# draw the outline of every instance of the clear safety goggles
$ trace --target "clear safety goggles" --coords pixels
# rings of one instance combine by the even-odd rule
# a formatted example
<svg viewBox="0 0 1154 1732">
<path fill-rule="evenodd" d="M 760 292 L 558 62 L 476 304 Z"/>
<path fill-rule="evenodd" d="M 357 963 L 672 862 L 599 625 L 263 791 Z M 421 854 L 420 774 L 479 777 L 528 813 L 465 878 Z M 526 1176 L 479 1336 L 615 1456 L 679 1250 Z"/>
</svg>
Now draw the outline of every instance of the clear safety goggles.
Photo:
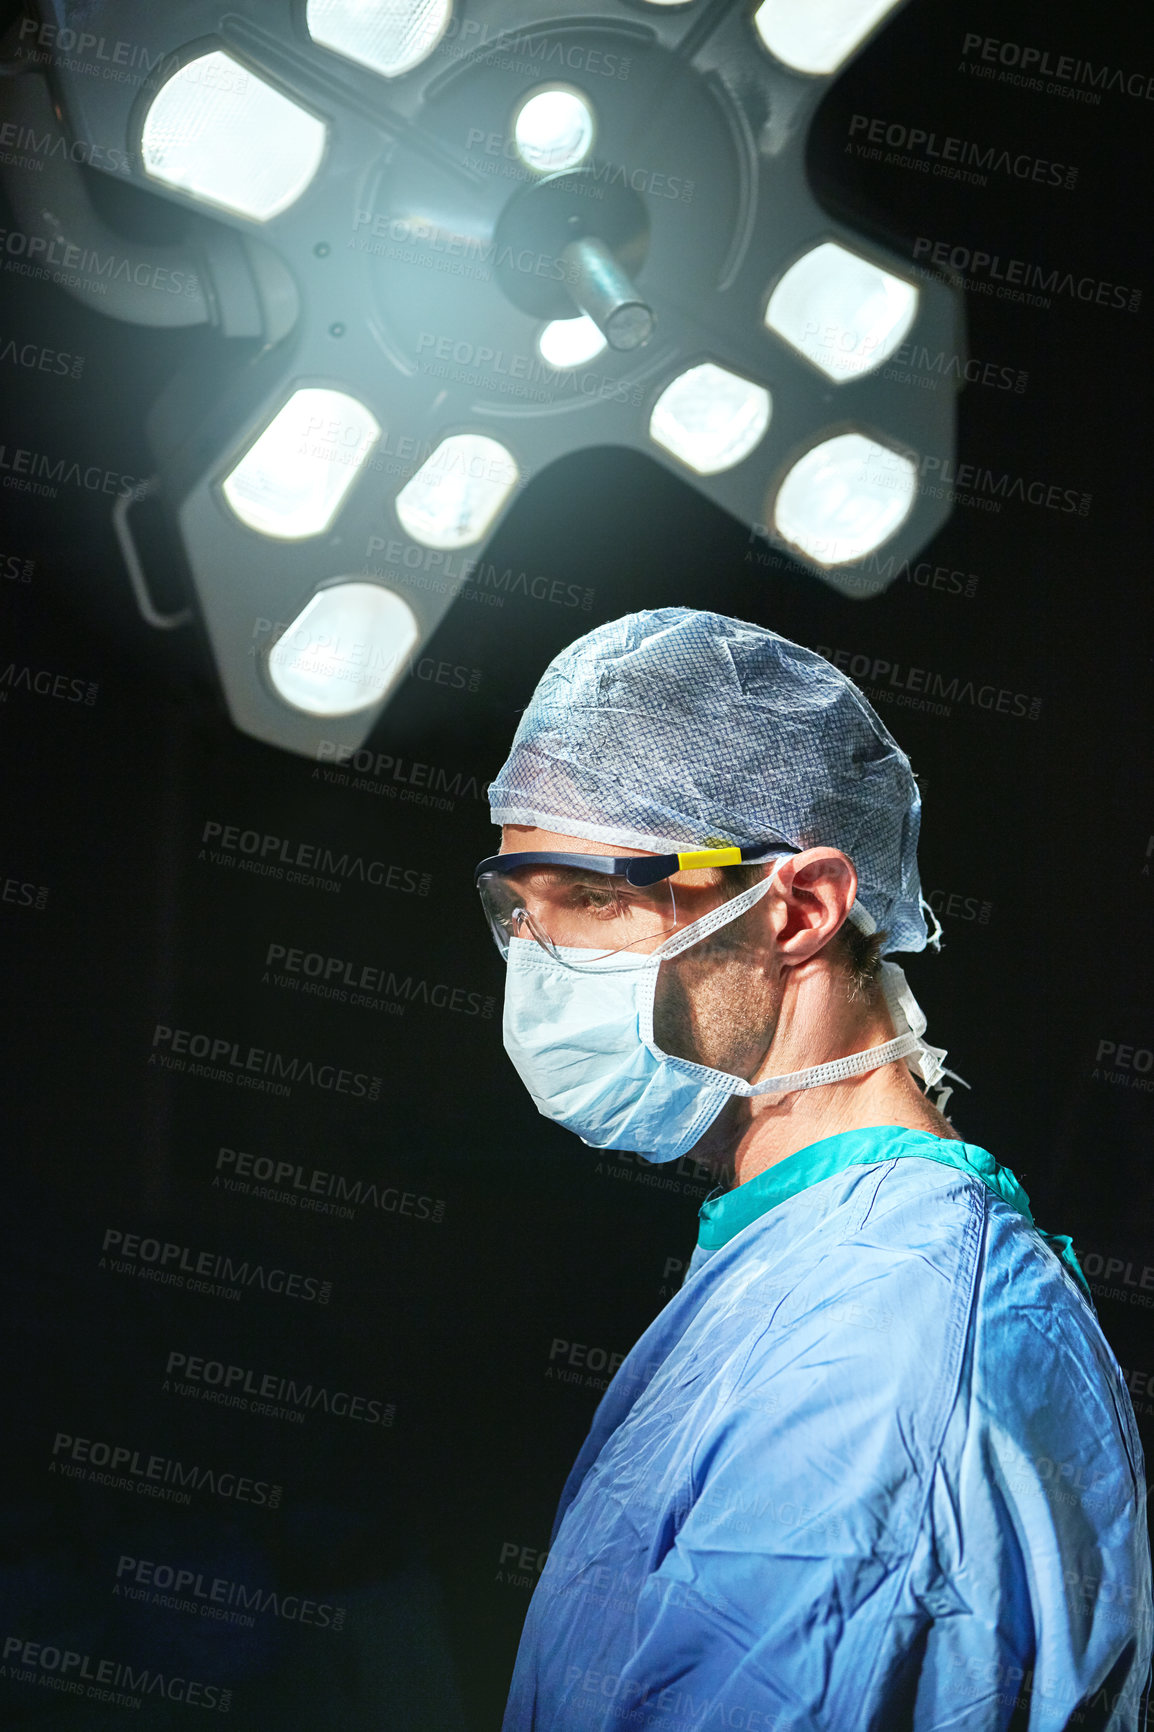
<svg viewBox="0 0 1154 1732">
<path fill-rule="evenodd" d="M 475 870 L 475 881 L 491 933 L 504 960 L 513 938 L 533 939 L 562 965 L 577 970 L 600 970 L 610 956 L 630 958 L 656 949 L 663 941 L 729 899 L 724 884 L 716 881 L 713 868 L 752 863 L 799 851 L 794 845 L 775 840 L 738 847 L 721 847 L 663 855 L 624 857 L 545 852 L 509 853 L 484 859 Z"/>
</svg>

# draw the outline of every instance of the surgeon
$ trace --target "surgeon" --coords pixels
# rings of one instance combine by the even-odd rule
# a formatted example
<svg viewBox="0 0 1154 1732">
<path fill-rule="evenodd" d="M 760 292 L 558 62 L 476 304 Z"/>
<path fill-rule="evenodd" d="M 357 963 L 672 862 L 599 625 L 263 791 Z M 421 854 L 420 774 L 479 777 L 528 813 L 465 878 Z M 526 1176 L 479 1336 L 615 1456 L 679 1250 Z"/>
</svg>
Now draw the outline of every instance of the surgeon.
<svg viewBox="0 0 1154 1732">
<path fill-rule="evenodd" d="M 684 1283 L 617 1370 L 562 1494 L 547 1563 L 527 1615 L 504 1721 L 505 1732 L 661 1729 L 665 1732 L 974 1732 L 1136 1729 L 1151 1656 L 1151 1591 L 1143 1457 L 1129 1396 L 1068 1238 L 1042 1232 L 1013 1173 L 949 1122 L 945 1063 L 891 954 L 930 944 L 916 861 L 921 799 L 908 760 L 856 686 L 819 656 L 762 627 L 710 613 L 668 607 L 601 625 L 559 654 L 541 679 L 489 795 L 502 849 L 476 871 L 484 910 L 507 967 L 503 1042 L 540 1112 L 595 1149 L 632 1150 L 657 1163 L 692 1153 L 723 1179 L 700 1211 L 700 1234 Z"/>
</svg>

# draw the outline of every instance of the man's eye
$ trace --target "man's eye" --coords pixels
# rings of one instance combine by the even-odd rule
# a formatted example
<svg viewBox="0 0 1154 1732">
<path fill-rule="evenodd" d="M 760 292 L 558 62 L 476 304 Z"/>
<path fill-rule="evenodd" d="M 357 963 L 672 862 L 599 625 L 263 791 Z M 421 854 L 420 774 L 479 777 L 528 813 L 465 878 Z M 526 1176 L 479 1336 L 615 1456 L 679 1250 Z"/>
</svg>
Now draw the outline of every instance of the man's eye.
<svg viewBox="0 0 1154 1732">
<path fill-rule="evenodd" d="M 611 910 L 617 906 L 619 900 L 615 889 L 589 886 L 577 886 L 572 895 L 572 905 L 578 909 L 593 912 Z"/>
</svg>

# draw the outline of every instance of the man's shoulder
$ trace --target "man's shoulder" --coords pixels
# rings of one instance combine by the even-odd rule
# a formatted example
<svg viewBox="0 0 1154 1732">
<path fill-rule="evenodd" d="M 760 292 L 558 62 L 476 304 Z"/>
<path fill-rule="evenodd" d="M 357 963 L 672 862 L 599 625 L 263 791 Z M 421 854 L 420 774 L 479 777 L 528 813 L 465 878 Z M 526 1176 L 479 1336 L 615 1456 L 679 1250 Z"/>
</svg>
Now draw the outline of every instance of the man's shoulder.
<svg viewBox="0 0 1154 1732">
<path fill-rule="evenodd" d="M 743 1380 L 757 1386 L 770 1376 L 780 1402 L 791 1379 L 813 1392 L 832 1378 L 884 1427 L 887 1411 L 943 1414 L 964 1388 L 990 1413 L 1018 1430 L 1020 1417 L 1053 1407 L 1044 1431 L 1075 1435 L 1090 1411 L 1103 1434 L 1125 1424 L 1129 1406 L 1114 1358 L 1090 1306 L 1056 1254 L 1024 1215 L 972 1173 L 929 1159 L 910 1156 L 854 1168 L 809 1189 L 807 1223 L 782 1238 L 750 1232 L 747 1250 L 734 1266 L 733 1301 L 711 1319 L 720 1339 L 728 1325 L 745 1345 Z M 874 1404 L 870 1392 L 885 1387 L 885 1403 Z"/>
<path fill-rule="evenodd" d="M 969 1170 L 926 1157 L 907 1155 L 850 1167 L 798 1194 L 756 1221 L 728 1248 L 745 1303 L 773 1300 L 779 1321 L 838 1303 L 854 1303 L 867 1290 L 873 1311 L 919 1319 L 921 1335 L 956 1326 L 958 1318 L 983 1309 L 1069 1314 L 1074 1332 L 1098 1334 L 1094 1314 L 1058 1257 L 1027 1217 Z"/>
<path fill-rule="evenodd" d="M 964 1325 L 978 1280 L 988 1192 L 973 1176 L 935 1162 L 910 1157 L 852 1166 L 813 1184 L 756 1218 L 705 1264 L 698 1278 L 696 1333 L 748 1355 L 750 1372 L 759 1364 L 806 1357 L 810 1342 L 819 1359 L 832 1329 L 837 1331 L 840 1363 L 859 1356 L 872 1365 L 884 1359 L 892 1372 L 905 1360 L 915 1381 L 926 1358 L 941 1360 Z"/>
<path fill-rule="evenodd" d="M 1093 1310 L 1047 1238 L 1022 1210 L 972 1171 L 929 1158 L 910 1156 L 887 1163 L 880 1177 L 874 1206 L 853 1237 L 877 1234 L 895 1249 L 906 1246 L 933 1248 L 955 1243 L 959 1232 L 972 1237 L 972 1258 L 951 1260 L 955 1279 L 965 1276 L 967 1263 L 978 1303 L 1067 1314 L 1097 1330 Z M 894 1276 L 900 1280 L 905 1260 L 894 1264 Z"/>
</svg>

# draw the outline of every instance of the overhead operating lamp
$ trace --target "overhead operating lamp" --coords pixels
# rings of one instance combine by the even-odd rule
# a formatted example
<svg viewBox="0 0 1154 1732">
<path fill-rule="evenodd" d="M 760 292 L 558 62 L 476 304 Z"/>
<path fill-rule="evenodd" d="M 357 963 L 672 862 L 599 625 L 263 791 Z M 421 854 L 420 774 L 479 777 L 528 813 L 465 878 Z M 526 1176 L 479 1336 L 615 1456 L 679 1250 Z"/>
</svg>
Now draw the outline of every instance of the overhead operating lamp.
<svg viewBox="0 0 1154 1732">
<path fill-rule="evenodd" d="M 10 35 L 5 109 L 18 123 L 101 144 L 100 168 L 185 210 L 182 241 L 148 248 L 106 226 L 68 152 L 46 153 L 43 173 L 8 176 L 22 228 L 71 250 L 70 291 L 111 316 L 157 326 L 213 322 L 226 337 L 227 367 L 177 376 L 148 418 L 157 493 L 177 525 L 230 716 L 249 735 L 313 757 L 321 739 L 359 746 L 483 554 L 486 540 L 527 483 L 555 460 L 585 446 L 626 446 L 664 465 L 847 596 L 877 594 L 944 523 L 950 502 L 920 482 L 925 460 L 952 456 L 955 412 L 950 392 L 911 392 L 885 365 L 906 340 L 960 354 L 963 309 L 956 287 L 833 217 L 815 199 L 804 168 L 808 125 L 828 85 L 904 0 L 239 0 L 45 0 Z M 116 502 L 116 527 L 142 611 L 160 628 L 181 620 L 157 606 L 127 499 Z"/>
</svg>

